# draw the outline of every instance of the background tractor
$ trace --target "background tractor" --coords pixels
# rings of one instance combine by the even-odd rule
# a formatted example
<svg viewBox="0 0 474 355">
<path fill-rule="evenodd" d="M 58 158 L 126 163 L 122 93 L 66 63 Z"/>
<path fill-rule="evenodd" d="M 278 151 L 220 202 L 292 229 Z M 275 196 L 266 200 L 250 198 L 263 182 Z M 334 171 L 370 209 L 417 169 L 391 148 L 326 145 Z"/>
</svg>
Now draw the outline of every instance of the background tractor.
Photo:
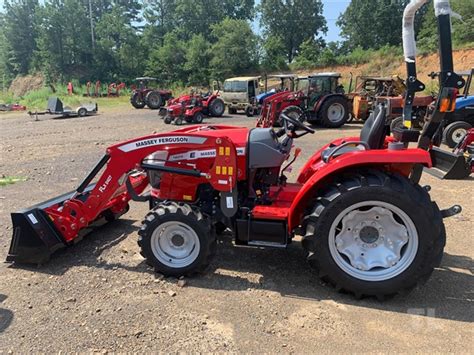
<svg viewBox="0 0 474 355">
<path fill-rule="evenodd" d="M 148 84 L 152 81 L 157 81 L 157 78 L 147 77 L 140 77 L 136 78 L 137 86 L 132 92 L 130 100 L 133 107 L 141 109 L 147 106 L 151 109 L 158 109 L 166 104 L 166 101 L 172 98 L 172 92 L 168 90 L 154 89 L 150 88 Z"/>
<path fill-rule="evenodd" d="M 275 125 L 280 126 L 283 124 L 281 114 L 284 113 L 294 118 L 302 119 L 312 123 L 317 123 L 329 128 L 336 128 L 341 126 L 347 121 L 349 114 L 348 98 L 344 93 L 343 87 L 339 82 L 341 75 L 338 73 L 319 73 L 304 77 L 299 77 L 297 81 L 296 92 L 285 91 L 271 96 L 264 101 L 260 119 L 258 125 L 267 127 Z"/>
<path fill-rule="evenodd" d="M 225 103 L 219 95 L 219 91 L 215 91 L 204 94 L 196 94 L 192 92 L 188 95 L 184 95 L 169 101 L 167 106 L 161 109 L 159 114 L 163 118 L 165 123 L 168 124 L 172 123 L 178 125 L 185 123 L 201 123 L 205 117 L 219 117 L 223 115 L 225 110 Z"/>
<path fill-rule="evenodd" d="M 402 79 L 396 75 L 391 77 L 371 76 L 356 76 L 354 91 L 351 91 L 352 83 L 352 78 L 349 90 L 348 97 L 352 105 L 351 115 L 348 121 L 356 120 L 357 121 L 364 121 L 368 118 L 376 103 L 376 98 L 381 96 L 388 97 L 399 96 L 403 94 L 405 90 L 405 86 Z"/>
</svg>

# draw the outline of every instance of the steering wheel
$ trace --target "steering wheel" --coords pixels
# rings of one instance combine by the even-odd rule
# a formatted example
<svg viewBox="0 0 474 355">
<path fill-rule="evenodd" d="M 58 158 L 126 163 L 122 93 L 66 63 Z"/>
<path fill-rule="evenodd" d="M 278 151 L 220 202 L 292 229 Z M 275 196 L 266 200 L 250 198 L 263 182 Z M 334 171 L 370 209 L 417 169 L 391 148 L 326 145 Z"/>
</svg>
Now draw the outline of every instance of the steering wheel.
<svg viewBox="0 0 474 355">
<path fill-rule="evenodd" d="M 313 134 L 316 132 L 315 131 L 307 126 L 302 122 L 287 115 L 283 113 L 279 114 L 283 119 L 284 124 L 284 128 L 286 132 L 291 132 L 294 137 L 297 138 L 309 133 Z M 301 134 L 297 134 L 294 132 L 298 129 L 300 129 L 306 132 Z M 289 126 L 288 123 L 292 123 L 292 127 Z"/>
</svg>

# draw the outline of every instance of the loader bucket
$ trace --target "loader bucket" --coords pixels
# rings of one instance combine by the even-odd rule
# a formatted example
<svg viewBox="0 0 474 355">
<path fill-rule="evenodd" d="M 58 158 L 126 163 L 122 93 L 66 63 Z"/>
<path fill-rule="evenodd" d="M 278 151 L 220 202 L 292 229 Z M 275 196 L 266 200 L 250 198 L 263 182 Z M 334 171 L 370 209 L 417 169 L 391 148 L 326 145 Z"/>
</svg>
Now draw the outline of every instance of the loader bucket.
<svg viewBox="0 0 474 355">
<path fill-rule="evenodd" d="M 13 229 L 13 235 L 6 261 L 25 264 L 41 264 L 49 260 L 51 255 L 59 249 L 63 248 L 67 245 L 62 236 L 55 226 L 51 219 L 45 211 L 46 208 L 57 205 L 61 205 L 64 201 L 70 198 L 76 191 L 72 191 L 41 203 L 11 214 Z M 90 184 L 85 190 L 86 193 L 93 188 L 94 184 Z"/>
<path fill-rule="evenodd" d="M 432 175 L 441 179 L 463 179 L 469 176 L 471 172 L 471 169 L 465 158 L 463 154 L 455 154 L 451 152 L 447 151 L 441 149 L 433 146 L 430 152 L 433 167 L 425 170 Z"/>
</svg>

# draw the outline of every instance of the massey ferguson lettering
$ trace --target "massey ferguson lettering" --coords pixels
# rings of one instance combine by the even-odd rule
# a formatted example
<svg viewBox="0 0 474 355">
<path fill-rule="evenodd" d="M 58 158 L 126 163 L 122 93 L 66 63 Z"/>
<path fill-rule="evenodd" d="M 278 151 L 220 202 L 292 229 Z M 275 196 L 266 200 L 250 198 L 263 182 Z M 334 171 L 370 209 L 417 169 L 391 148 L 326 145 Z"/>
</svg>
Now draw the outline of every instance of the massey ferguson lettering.
<svg viewBox="0 0 474 355">
<path fill-rule="evenodd" d="M 161 137 L 145 139 L 125 144 L 119 147 L 120 151 L 127 152 L 150 146 L 164 145 L 175 144 L 203 144 L 207 139 L 203 137 L 189 136 L 169 136 L 167 137 Z"/>
<path fill-rule="evenodd" d="M 188 143 L 190 138 L 186 137 L 162 137 L 164 138 L 151 139 L 143 141 L 140 141 L 136 142 L 136 146 L 139 147 L 147 146 L 152 145 L 180 143 Z"/>
</svg>

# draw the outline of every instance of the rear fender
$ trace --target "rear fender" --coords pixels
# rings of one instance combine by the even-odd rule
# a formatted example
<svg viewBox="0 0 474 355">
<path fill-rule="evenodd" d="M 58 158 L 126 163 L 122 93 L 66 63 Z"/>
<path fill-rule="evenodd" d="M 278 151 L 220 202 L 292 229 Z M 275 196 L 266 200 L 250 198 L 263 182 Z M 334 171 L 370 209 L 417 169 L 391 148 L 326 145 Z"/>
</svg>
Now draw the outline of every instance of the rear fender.
<svg viewBox="0 0 474 355">
<path fill-rule="evenodd" d="M 366 168 L 373 168 L 385 171 L 398 173 L 408 177 L 414 164 L 422 164 L 427 167 L 432 167 L 431 158 L 429 152 L 418 148 L 399 151 L 391 151 L 386 149 L 361 151 L 346 153 L 326 163 L 320 159 L 323 148 L 316 153 L 310 160 L 311 166 L 306 165 L 301 172 L 298 178 L 298 182 L 302 183 L 302 186 L 292 203 L 289 213 L 288 220 L 288 227 L 290 232 L 301 224 L 304 213 L 312 198 L 316 196 L 317 191 L 330 183 L 344 172 L 359 170 Z"/>
</svg>

